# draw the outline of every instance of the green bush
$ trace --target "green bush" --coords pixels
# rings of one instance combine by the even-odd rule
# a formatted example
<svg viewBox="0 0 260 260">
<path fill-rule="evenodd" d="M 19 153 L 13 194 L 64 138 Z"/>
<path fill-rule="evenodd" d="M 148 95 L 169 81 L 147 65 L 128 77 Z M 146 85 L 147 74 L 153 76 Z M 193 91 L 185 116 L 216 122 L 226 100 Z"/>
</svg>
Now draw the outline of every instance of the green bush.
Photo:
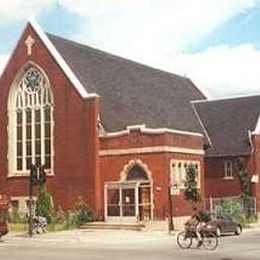
<svg viewBox="0 0 260 260">
<path fill-rule="evenodd" d="M 74 206 L 74 210 L 77 216 L 77 225 L 79 226 L 87 222 L 91 222 L 95 220 L 95 216 L 94 212 L 83 199 L 82 197 L 79 197 L 77 201 L 75 202 Z"/>
<path fill-rule="evenodd" d="M 53 212 L 52 217 L 52 222 L 58 224 L 62 224 L 66 222 L 67 216 L 68 214 L 60 207 L 59 206 L 58 210 Z"/>
<path fill-rule="evenodd" d="M 48 223 L 51 223 L 53 214 L 53 210 L 52 201 L 51 195 L 47 192 L 45 184 L 40 186 L 40 191 L 38 197 L 36 201 L 36 208 L 35 212 L 37 216 L 41 216 L 46 218 Z"/>
<path fill-rule="evenodd" d="M 230 216 L 236 221 L 240 223 L 243 227 L 247 227 L 249 223 L 251 223 L 255 221 L 256 220 L 254 215 L 251 215 L 251 217 L 248 217 L 247 211 L 248 210 L 244 208 L 243 200 L 242 199 L 238 199 L 226 198 L 224 199 L 222 199 L 220 204 L 217 206 L 216 207 L 216 211 L 219 212 L 224 213 Z M 253 201 L 252 197 L 251 200 Z"/>
<path fill-rule="evenodd" d="M 77 227 L 78 225 L 78 217 L 77 213 L 76 213 L 72 211 L 68 211 L 67 214 L 66 222 L 65 223 L 66 229 L 72 229 Z"/>
</svg>

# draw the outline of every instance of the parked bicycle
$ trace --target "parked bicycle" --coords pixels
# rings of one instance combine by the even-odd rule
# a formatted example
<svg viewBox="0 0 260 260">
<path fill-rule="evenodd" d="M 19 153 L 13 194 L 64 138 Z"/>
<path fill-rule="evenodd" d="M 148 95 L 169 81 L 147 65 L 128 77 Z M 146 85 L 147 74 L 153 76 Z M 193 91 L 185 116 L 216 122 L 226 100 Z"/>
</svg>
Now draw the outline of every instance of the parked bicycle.
<svg viewBox="0 0 260 260">
<path fill-rule="evenodd" d="M 44 233 L 46 232 L 47 222 L 46 218 L 41 216 L 33 216 L 32 220 L 33 224 L 33 233 L 39 234 Z M 29 214 L 27 214 L 26 216 L 28 219 L 28 223 L 29 221 Z"/>
<path fill-rule="evenodd" d="M 215 227 L 210 224 L 211 223 L 207 223 L 203 226 L 199 232 L 200 232 L 201 238 L 202 239 L 201 244 L 205 249 L 210 250 L 215 250 L 218 246 L 219 242 L 218 238 L 216 234 Z M 179 247 L 183 249 L 187 249 L 191 247 L 193 240 L 194 239 L 198 240 L 196 233 L 196 231 L 188 225 L 185 225 L 185 230 L 179 233 L 177 237 L 177 243 Z"/>
<path fill-rule="evenodd" d="M 46 232 L 47 222 L 46 218 L 44 217 L 39 216 L 35 216 L 34 218 L 33 216 L 33 232 L 37 233 L 38 234 L 44 233 Z"/>
</svg>

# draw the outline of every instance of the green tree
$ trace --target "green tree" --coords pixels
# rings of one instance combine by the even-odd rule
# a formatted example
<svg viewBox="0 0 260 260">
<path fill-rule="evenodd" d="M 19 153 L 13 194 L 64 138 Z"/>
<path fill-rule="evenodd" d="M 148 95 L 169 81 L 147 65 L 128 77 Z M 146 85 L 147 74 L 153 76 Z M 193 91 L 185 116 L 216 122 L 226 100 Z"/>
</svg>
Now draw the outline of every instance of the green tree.
<svg viewBox="0 0 260 260">
<path fill-rule="evenodd" d="M 252 214 L 251 210 L 253 205 L 252 200 L 252 189 L 250 177 L 247 171 L 246 166 L 247 166 L 246 163 L 245 159 L 241 157 L 240 156 L 237 160 L 237 175 L 239 182 L 241 190 L 241 196 L 240 196 L 243 202 L 244 208 L 246 212 L 246 217 L 249 218 Z"/>
<path fill-rule="evenodd" d="M 38 195 L 36 203 L 36 215 L 45 217 L 49 223 L 51 222 L 53 211 L 52 199 L 51 195 L 47 192 L 45 183 L 44 185 L 43 183 L 40 187 L 39 195 Z"/>
<path fill-rule="evenodd" d="M 201 199 L 200 193 L 198 187 L 197 179 L 198 175 L 198 171 L 196 167 L 194 165 L 190 164 L 189 164 L 186 169 L 186 179 L 184 183 L 185 188 L 184 193 L 185 199 L 187 200 L 195 203 L 200 201 Z"/>
</svg>

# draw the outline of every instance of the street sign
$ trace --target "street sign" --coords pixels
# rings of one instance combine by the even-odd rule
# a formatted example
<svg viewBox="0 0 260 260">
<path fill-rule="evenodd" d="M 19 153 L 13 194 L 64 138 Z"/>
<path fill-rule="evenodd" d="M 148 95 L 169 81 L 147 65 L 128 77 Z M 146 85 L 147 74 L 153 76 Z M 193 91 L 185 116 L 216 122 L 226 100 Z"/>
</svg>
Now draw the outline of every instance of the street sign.
<svg viewBox="0 0 260 260">
<path fill-rule="evenodd" d="M 37 165 L 31 165 L 30 180 L 32 184 L 33 185 L 37 185 L 42 184 L 46 182 L 46 174 L 43 168 L 43 166 Z"/>
<path fill-rule="evenodd" d="M 171 184 L 170 187 L 170 194 L 173 195 L 180 195 L 180 190 L 177 186 L 176 184 Z"/>
</svg>

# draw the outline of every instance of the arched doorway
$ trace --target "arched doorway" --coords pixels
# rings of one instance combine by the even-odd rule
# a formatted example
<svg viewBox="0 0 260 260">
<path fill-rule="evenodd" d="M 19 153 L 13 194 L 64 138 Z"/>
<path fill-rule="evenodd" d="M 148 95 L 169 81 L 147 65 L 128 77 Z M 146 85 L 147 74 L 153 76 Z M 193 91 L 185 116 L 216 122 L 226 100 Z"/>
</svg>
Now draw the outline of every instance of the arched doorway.
<svg viewBox="0 0 260 260">
<path fill-rule="evenodd" d="M 135 162 L 128 166 L 123 174 L 121 174 L 121 180 L 113 182 L 105 182 L 105 219 L 108 221 L 147 221 L 153 218 L 153 208 L 152 203 L 153 199 L 151 174 L 147 173 L 146 168 L 139 164 Z"/>
</svg>

